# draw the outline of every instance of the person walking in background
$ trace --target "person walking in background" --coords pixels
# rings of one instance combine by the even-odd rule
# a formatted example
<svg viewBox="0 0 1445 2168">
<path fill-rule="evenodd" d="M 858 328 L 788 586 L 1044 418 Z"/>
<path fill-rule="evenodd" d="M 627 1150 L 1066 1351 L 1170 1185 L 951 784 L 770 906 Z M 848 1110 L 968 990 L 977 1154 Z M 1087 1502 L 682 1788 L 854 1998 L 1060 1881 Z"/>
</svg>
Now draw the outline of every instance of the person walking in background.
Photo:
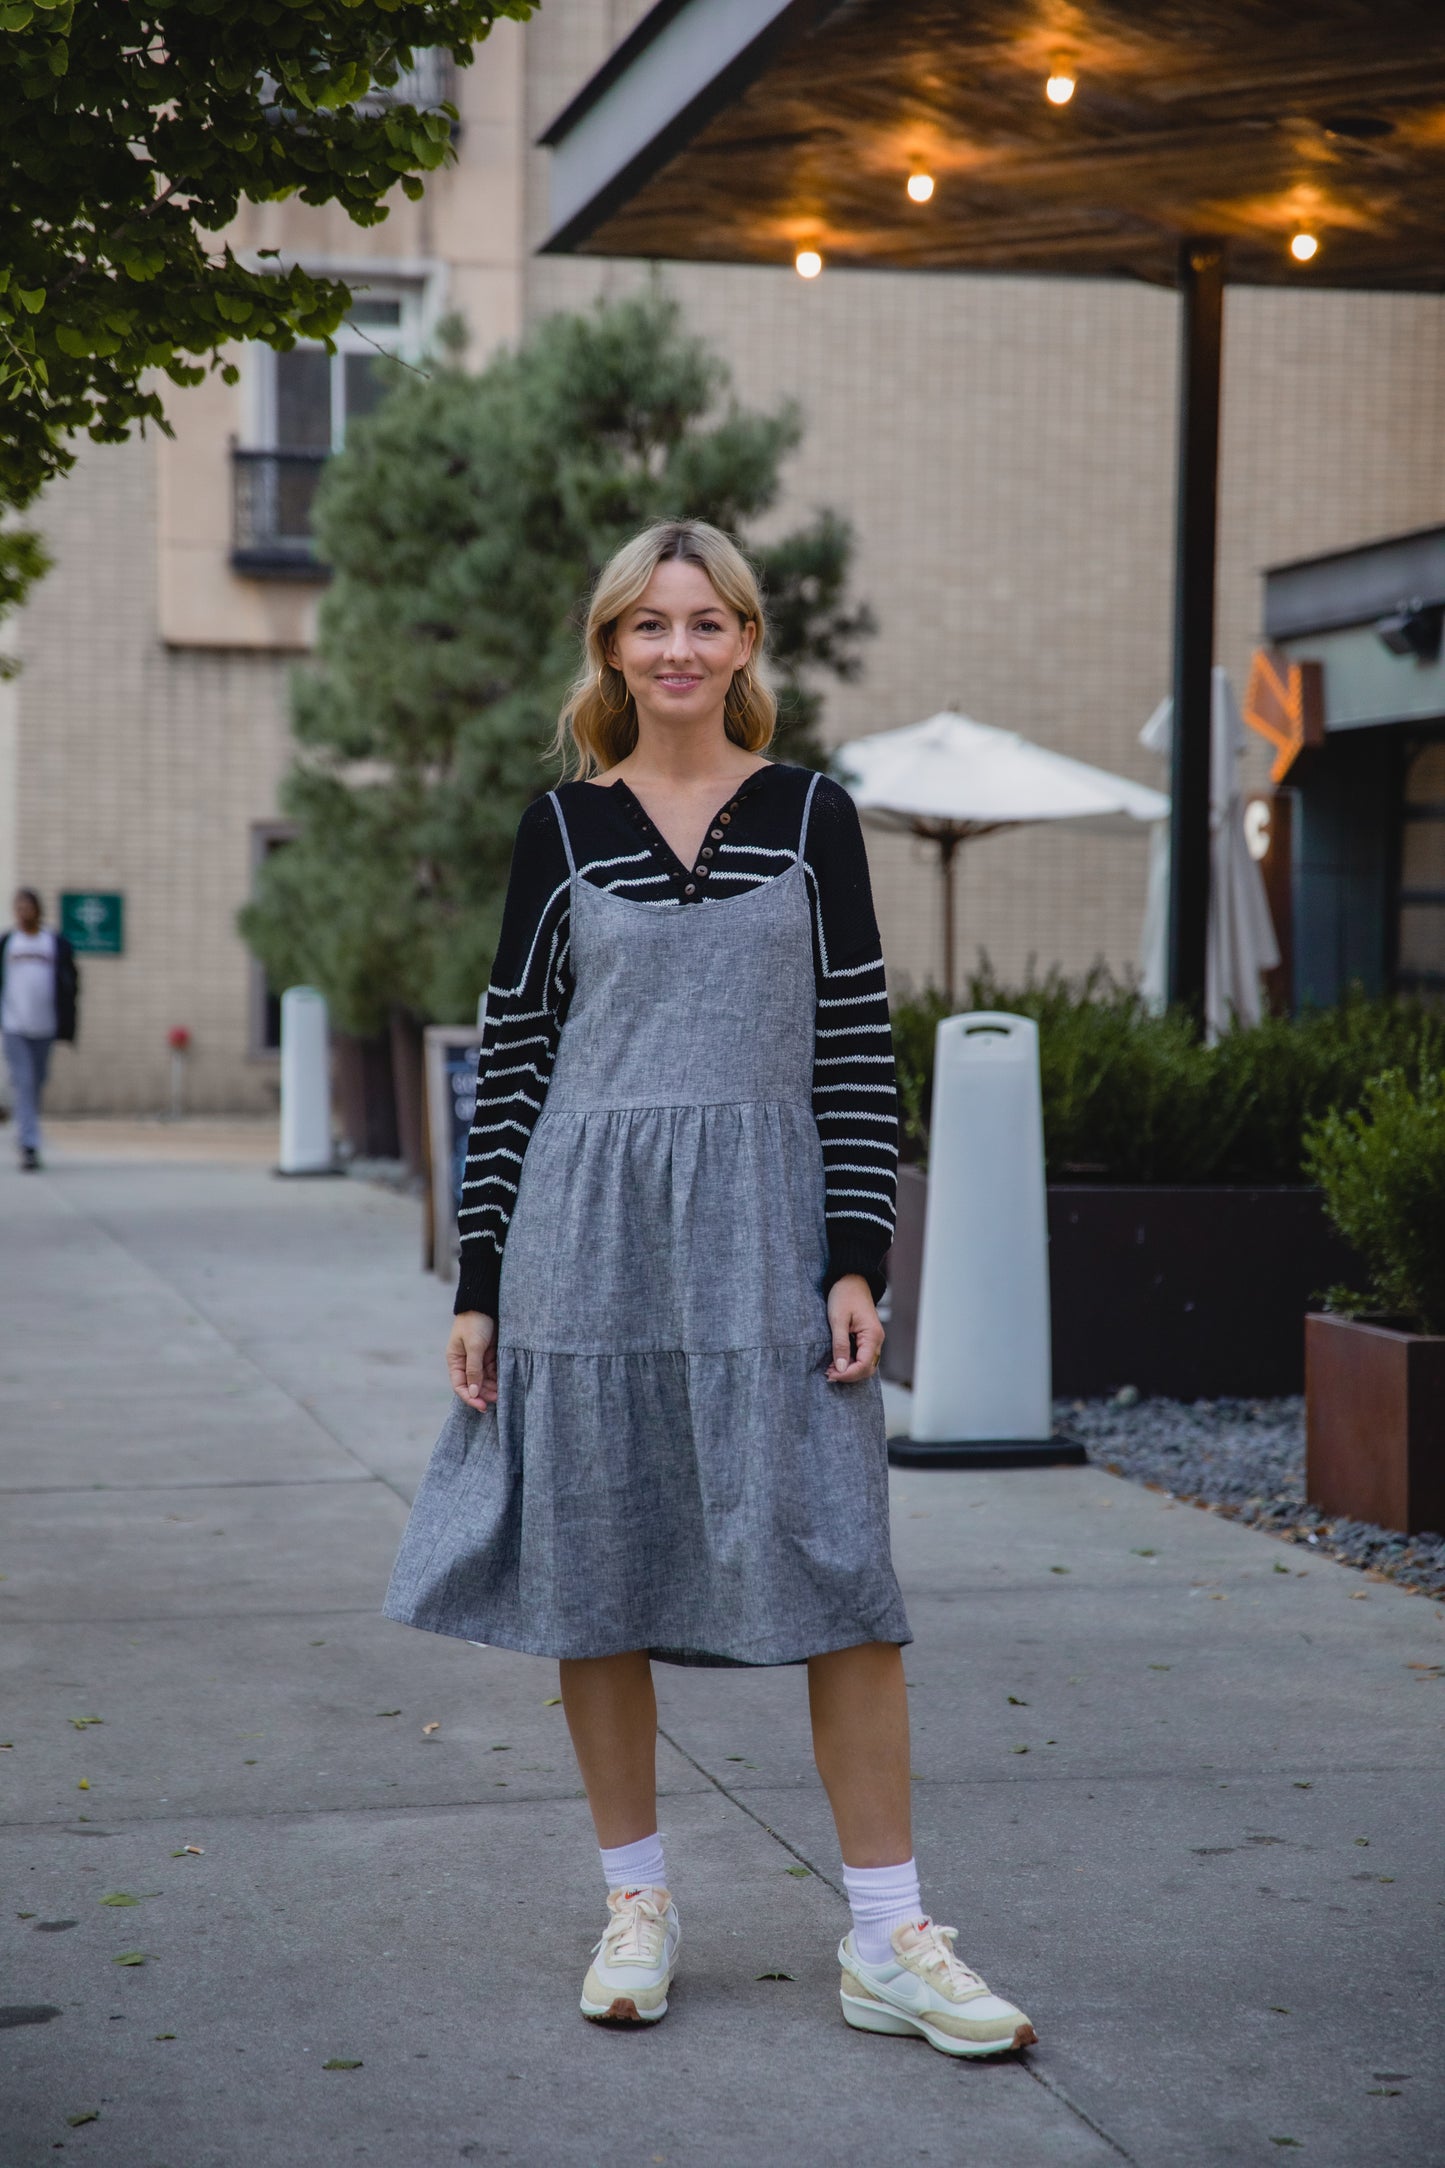
<svg viewBox="0 0 1445 2168">
<path fill-rule="evenodd" d="M 752 569 L 722 532 L 694 520 L 650 528 L 611 560 L 591 599 L 584 666 L 558 730 L 577 772 L 523 815 L 493 975 L 463 1195 L 461 1276 L 448 1361 L 457 1399 L 415 1501 L 385 1604 L 386 1615 L 435 1633 L 560 1659 L 561 1697 L 596 1828 L 608 1893 L 606 1921 L 580 1996 L 586 2018 L 646 2026 L 665 2016 L 681 1933 L 656 1817 L 654 1660 L 694 1666 L 806 1665 L 816 1763 L 835 1815 L 853 1924 L 839 1948 L 841 2016 L 855 2029 L 919 2037 L 949 2055 L 988 2056 L 1033 2043 L 1030 2021 L 954 1954 L 953 1933 L 923 1911 L 910 1829 L 909 1724 L 901 1650 L 911 1637 L 890 1557 L 877 1298 L 894 1221 L 896 1090 L 884 972 L 859 821 L 849 795 L 827 777 L 765 758 L 777 707 L 762 672 L 763 608 Z"/>
<path fill-rule="evenodd" d="M 73 949 L 64 936 L 45 926 L 40 898 L 32 888 L 19 888 L 14 897 L 14 927 L 0 938 L 0 1032 L 14 1096 L 21 1169 L 35 1172 L 40 1166 L 40 1107 L 52 1046 L 57 1039 L 69 1042 L 75 1039 L 79 982 Z"/>
</svg>

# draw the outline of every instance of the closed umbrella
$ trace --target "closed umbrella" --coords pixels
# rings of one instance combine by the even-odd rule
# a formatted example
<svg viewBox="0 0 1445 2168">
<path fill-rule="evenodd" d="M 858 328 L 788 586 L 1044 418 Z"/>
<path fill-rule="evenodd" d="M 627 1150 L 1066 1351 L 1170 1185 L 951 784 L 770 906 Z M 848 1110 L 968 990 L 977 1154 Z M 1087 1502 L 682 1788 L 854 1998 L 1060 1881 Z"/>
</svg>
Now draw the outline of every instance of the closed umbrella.
<svg viewBox="0 0 1445 2168">
<path fill-rule="evenodd" d="M 1161 793 L 955 712 L 943 711 L 919 723 L 849 741 L 836 754 L 839 775 L 869 822 L 929 839 L 938 845 L 942 889 L 945 992 L 951 1002 L 955 996 L 954 929 L 954 857 L 960 843 L 1005 828 L 1056 820 L 1106 835 L 1133 832 L 1139 823 L 1159 823 L 1167 817 L 1170 802 Z"/>
<path fill-rule="evenodd" d="M 1212 675 L 1211 728 L 1211 881 L 1207 939 L 1205 1023 L 1211 1043 L 1234 1023 L 1257 1024 L 1263 1009 L 1261 975 L 1279 965 L 1280 955 L 1261 872 L 1248 847 L 1238 765 L 1247 741 L 1238 705 L 1226 671 L 1215 665 Z M 1165 1002 L 1170 838 L 1163 822 L 1154 830 L 1141 960 L 1143 992 L 1160 1009 Z M 1173 700 L 1165 698 L 1141 731 L 1141 744 L 1167 757 L 1171 738 Z"/>
</svg>

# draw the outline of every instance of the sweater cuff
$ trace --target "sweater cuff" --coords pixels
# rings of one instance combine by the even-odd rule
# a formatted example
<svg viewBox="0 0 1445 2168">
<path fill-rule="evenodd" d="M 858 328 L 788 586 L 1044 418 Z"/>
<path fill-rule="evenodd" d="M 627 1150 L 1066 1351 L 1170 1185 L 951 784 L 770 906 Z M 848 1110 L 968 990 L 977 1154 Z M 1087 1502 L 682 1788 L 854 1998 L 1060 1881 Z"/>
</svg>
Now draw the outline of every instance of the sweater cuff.
<svg viewBox="0 0 1445 2168">
<path fill-rule="evenodd" d="M 480 1312 L 496 1320 L 500 1279 L 501 1257 L 489 1244 L 478 1243 L 463 1248 L 459 1282 L 453 1313 Z"/>
<path fill-rule="evenodd" d="M 887 1278 L 882 1266 L 888 1246 L 881 1248 L 871 1237 L 851 1230 L 830 1230 L 827 1263 L 823 1287 L 825 1298 L 839 1278 L 856 1273 L 865 1278 L 875 1303 L 880 1300 L 887 1286 Z"/>
</svg>

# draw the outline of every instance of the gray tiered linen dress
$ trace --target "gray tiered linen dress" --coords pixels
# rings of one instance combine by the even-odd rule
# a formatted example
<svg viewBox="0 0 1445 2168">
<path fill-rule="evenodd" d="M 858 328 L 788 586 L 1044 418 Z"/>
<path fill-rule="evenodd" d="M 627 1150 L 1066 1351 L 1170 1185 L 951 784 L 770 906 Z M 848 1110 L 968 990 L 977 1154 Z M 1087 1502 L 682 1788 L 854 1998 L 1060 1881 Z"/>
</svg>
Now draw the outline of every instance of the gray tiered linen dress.
<svg viewBox="0 0 1445 2168">
<path fill-rule="evenodd" d="M 689 1664 L 779 1665 L 863 1642 L 912 1639 L 889 1556 L 886 1448 L 879 1383 L 828 1382 L 823 1159 L 812 1104 L 815 998 L 811 913 L 801 861 L 807 818 L 792 867 L 743 896 L 680 909 L 609 894 L 579 877 L 556 796 L 570 871 L 573 994 L 542 1112 L 527 1146 L 501 1267 L 496 1409 L 452 1408 L 416 1498 L 383 1609 L 388 1617 L 467 1640 L 565 1658 L 638 1650 Z"/>
</svg>

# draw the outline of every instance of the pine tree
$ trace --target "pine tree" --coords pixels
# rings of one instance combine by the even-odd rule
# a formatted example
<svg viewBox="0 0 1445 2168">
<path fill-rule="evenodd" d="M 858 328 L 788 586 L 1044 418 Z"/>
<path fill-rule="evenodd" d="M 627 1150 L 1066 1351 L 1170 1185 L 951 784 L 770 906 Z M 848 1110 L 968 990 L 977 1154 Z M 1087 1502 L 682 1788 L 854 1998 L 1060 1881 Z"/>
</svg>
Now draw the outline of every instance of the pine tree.
<svg viewBox="0 0 1445 2168">
<path fill-rule="evenodd" d="M 584 600 L 601 566 L 621 542 L 656 517 L 701 516 L 738 535 L 760 571 L 774 630 L 769 654 L 781 705 L 777 750 L 786 758 L 820 766 L 818 672 L 852 678 L 872 615 L 846 598 L 852 532 L 829 510 L 774 541 L 748 541 L 745 528 L 777 502 L 781 462 L 803 433 L 796 408 L 750 412 L 731 398 L 726 364 L 684 328 L 677 304 L 656 286 L 625 301 L 548 319 L 474 375 L 458 365 L 454 336 L 424 374 L 395 366 L 390 393 L 326 469 L 315 507 L 317 542 L 334 575 L 321 606 L 316 662 L 294 680 L 293 725 L 300 750 L 282 794 L 299 836 L 267 862 L 241 928 L 274 982 L 318 984 L 342 1029 L 375 1031 L 396 1006 L 424 1017 L 469 1020 L 488 977 L 516 823 L 529 800 L 557 780 L 545 749 L 576 661 Z"/>
</svg>

